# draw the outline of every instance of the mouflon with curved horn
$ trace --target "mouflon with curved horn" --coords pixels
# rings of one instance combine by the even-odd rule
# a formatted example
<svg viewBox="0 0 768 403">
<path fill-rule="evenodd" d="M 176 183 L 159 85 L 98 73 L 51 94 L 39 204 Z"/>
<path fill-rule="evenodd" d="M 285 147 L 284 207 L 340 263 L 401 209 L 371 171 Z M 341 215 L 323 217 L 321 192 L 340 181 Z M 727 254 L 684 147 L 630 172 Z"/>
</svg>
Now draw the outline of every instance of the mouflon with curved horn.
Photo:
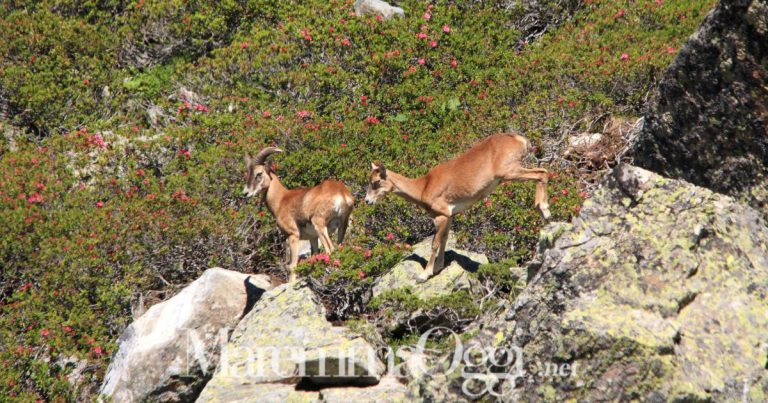
<svg viewBox="0 0 768 403">
<path fill-rule="evenodd" d="M 313 254 L 318 252 L 318 239 L 326 252 L 330 254 L 335 250 L 329 234 L 337 231 L 337 244 L 343 243 L 351 212 L 355 200 L 343 183 L 335 180 L 326 180 L 311 188 L 289 189 L 285 187 L 267 163 L 269 155 L 284 152 L 275 146 L 262 149 L 253 159 L 249 154 L 245 155 L 246 173 L 246 183 L 243 192 L 248 198 L 262 193 L 268 209 L 275 218 L 280 231 L 287 235 L 285 263 L 289 271 L 289 281 L 296 280 L 295 269 L 298 263 L 298 244 L 301 239 L 309 240 Z"/>
</svg>

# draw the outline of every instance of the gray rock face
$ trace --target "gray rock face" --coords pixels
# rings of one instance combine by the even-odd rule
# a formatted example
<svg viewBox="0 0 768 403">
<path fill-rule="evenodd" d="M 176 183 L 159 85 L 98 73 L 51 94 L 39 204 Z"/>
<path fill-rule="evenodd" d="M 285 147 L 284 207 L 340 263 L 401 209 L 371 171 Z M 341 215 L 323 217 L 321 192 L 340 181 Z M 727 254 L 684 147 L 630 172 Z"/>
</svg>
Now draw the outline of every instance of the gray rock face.
<svg viewBox="0 0 768 403">
<path fill-rule="evenodd" d="M 645 127 L 633 149 L 634 164 L 670 177 L 679 178 L 722 193 L 744 198 L 754 207 L 768 214 L 768 183 L 765 178 L 768 173 L 768 65 L 765 61 L 768 56 L 768 0 L 722 0 L 705 20 L 699 29 L 682 48 L 663 78 L 646 114 Z"/>
<path fill-rule="evenodd" d="M 350 387 L 325 389 L 320 391 L 320 399 L 322 402 L 335 403 L 346 403 L 350 402 L 361 403 L 376 403 L 387 402 L 392 403 L 413 401 L 407 397 L 407 388 L 393 377 L 384 377 L 378 385 L 362 388 L 354 388 Z"/>
<path fill-rule="evenodd" d="M 263 275 L 251 275 L 213 267 L 173 297 L 153 306 L 126 329 L 118 341 L 118 350 L 109 367 L 100 394 L 117 402 L 129 402 L 150 400 L 167 401 L 192 400 L 198 395 L 217 365 L 222 338 L 226 341 L 229 329 L 233 328 L 261 295 L 272 287 L 268 277 Z"/>
<path fill-rule="evenodd" d="M 207 384 L 198 401 L 205 402 L 238 400 L 256 388 L 276 388 L 290 385 L 291 390 L 312 389 L 335 386 L 367 386 L 377 384 L 387 368 L 378 358 L 376 350 L 361 337 L 345 328 L 332 326 L 325 318 L 325 310 L 308 287 L 303 283 L 283 285 L 265 294 L 253 310 L 240 322 L 223 352 L 220 363 L 211 381 Z"/>
<path fill-rule="evenodd" d="M 491 391 L 509 400 L 580 401 L 617 401 L 638 400 L 661 401 L 765 401 L 768 397 L 768 228 L 760 213 L 729 198 L 678 180 L 668 179 L 632 166 L 619 166 L 585 205 L 580 216 L 557 232 L 550 250 L 545 251 L 537 274 L 505 314 L 483 319 L 487 325 L 464 346 L 488 349 L 495 362 L 506 365 L 493 365 L 489 358 L 471 362 L 462 369 L 466 374 L 449 374 L 413 381 L 412 389 L 425 399 L 466 398 L 468 392 L 490 397 Z"/>
<path fill-rule="evenodd" d="M 430 259 L 432 239 L 429 238 L 413 246 L 413 254 L 404 260 L 378 279 L 373 286 L 373 296 L 375 297 L 386 291 L 406 287 L 412 287 L 416 295 L 423 299 L 450 294 L 455 291 L 471 289 L 472 284 L 468 271 L 476 271 L 479 265 L 488 263 L 487 257 L 482 254 L 456 249 L 456 240 L 451 236 L 447 242 L 445 260 L 447 265 L 439 274 L 424 281 L 425 271 L 423 265 Z"/>
<path fill-rule="evenodd" d="M 393 6 L 386 2 L 381 0 L 357 0 L 354 5 L 355 12 L 358 16 L 369 15 L 380 15 L 384 20 L 397 16 L 404 17 L 404 11 L 402 8 Z"/>
</svg>

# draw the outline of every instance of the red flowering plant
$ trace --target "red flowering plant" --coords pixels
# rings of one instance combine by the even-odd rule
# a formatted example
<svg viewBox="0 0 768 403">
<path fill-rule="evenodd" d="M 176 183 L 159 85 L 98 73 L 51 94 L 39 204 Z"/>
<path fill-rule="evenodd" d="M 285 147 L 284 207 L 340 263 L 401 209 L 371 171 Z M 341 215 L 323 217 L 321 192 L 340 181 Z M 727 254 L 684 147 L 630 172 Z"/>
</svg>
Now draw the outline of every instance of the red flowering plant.
<svg viewBox="0 0 768 403">
<path fill-rule="evenodd" d="M 388 244 L 381 244 L 369 249 L 358 246 L 341 246 L 333 254 L 318 253 L 300 262 L 296 270 L 299 275 L 307 278 L 312 289 L 320 296 L 332 319 L 345 319 L 363 312 L 366 306 L 366 296 L 375 279 L 396 265 L 403 258 L 403 250 Z"/>
</svg>

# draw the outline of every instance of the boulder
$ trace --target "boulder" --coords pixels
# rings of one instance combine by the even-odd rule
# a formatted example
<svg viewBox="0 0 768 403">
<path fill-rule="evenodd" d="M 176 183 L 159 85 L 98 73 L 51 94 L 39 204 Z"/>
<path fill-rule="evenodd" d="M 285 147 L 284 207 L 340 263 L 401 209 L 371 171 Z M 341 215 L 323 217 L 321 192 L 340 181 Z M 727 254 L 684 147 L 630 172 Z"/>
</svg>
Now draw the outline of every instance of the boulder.
<svg viewBox="0 0 768 403">
<path fill-rule="evenodd" d="M 402 8 L 393 6 L 386 2 L 381 0 L 357 0 L 354 5 L 355 14 L 359 16 L 368 15 L 376 15 L 381 17 L 386 20 L 396 16 L 404 17 L 404 11 Z"/>
<path fill-rule="evenodd" d="M 764 0 L 722 0 L 680 50 L 676 58 L 664 75 L 648 107 L 645 118 L 645 126 L 632 150 L 635 165 L 679 179 L 745 200 L 768 215 L 768 73 L 768 2 Z"/>
<path fill-rule="evenodd" d="M 464 362 L 464 368 L 442 378 L 435 376 L 414 380 L 410 390 L 418 390 L 423 399 L 435 398 L 448 391 L 454 399 L 467 396 L 466 391 L 488 397 L 502 396 L 503 400 L 588 401 L 765 401 L 768 397 L 768 228 L 760 213 L 727 197 L 679 180 L 668 179 L 642 169 L 622 164 L 614 170 L 593 197 L 585 202 L 580 215 L 571 224 L 554 232 L 552 247 L 545 251 L 540 267 L 525 289 L 504 313 L 483 318 L 485 325 L 463 348 L 487 352 L 476 361 Z"/>
<path fill-rule="evenodd" d="M 374 386 L 366 387 L 353 387 L 324 389 L 320 391 L 320 398 L 322 402 L 335 403 L 346 403 L 350 402 L 361 403 L 371 403 L 388 402 L 392 403 L 399 402 L 408 402 L 413 400 L 407 397 L 408 389 L 394 377 L 388 376 L 381 379 L 380 383 Z"/>
<path fill-rule="evenodd" d="M 249 310 L 265 291 L 272 288 L 269 278 L 263 275 L 251 275 L 218 268 L 205 270 L 204 274 L 171 298 L 155 305 L 125 329 L 118 341 L 118 349 L 109 367 L 100 393 L 105 398 L 121 402 L 128 402 L 149 400 L 166 401 L 194 400 L 213 373 L 219 359 L 220 348 L 226 340 L 228 333 Z"/>
<path fill-rule="evenodd" d="M 291 384 L 271 383 L 260 383 L 250 384 L 245 383 L 235 385 L 231 388 L 226 390 L 218 390 L 213 394 L 207 389 L 197 402 L 235 403 L 272 402 L 306 403 L 313 403 L 320 402 L 320 394 L 316 391 L 297 390 L 295 385 Z"/>
<path fill-rule="evenodd" d="M 207 384 L 198 401 L 229 401 L 242 396 L 257 385 L 293 385 L 299 389 L 316 389 L 337 386 L 365 386 L 377 384 L 386 368 L 377 356 L 377 351 L 359 335 L 343 327 L 336 327 L 327 321 L 325 309 L 304 282 L 281 285 L 266 293 L 256 306 L 238 325 L 222 354 L 221 361 L 211 381 Z"/>
<path fill-rule="evenodd" d="M 457 249 L 455 237 L 450 236 L 446 246 L 445 259 L 446 266 L 441 272 L 425 281 L 424 280 L 426 273 L 424 267 L 431 254 L 432 238 L 426 239 L 413 247 L 413 253 L 408 257 L 379 278 L 374 284 L 372 293 L 373 297 L 380 296 L 384 291 L 407 287 L 412 287 L 414 294 L 424 299 L 445 295 L 461 290 L 469 290 L 472 286 L 472 279 L 468 273 L 478 270 L 479 265 L 489 263 L 485 255 Z"/>
</svg>

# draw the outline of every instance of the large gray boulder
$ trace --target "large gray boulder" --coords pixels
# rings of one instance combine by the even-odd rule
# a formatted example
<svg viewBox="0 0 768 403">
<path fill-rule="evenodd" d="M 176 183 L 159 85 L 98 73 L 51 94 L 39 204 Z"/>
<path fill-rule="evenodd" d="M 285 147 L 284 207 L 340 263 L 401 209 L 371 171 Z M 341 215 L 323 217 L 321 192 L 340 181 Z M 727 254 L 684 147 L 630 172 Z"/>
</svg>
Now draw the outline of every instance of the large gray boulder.
<svg viewBox="0 0 768 403">
<path fill-rule="evenodd" d="M 272 288 L 269 278 L 263 275 L 251 275 L 218 268 L 205 270 L 202 276 L 183 289 L 174 297 L 153 306 L 126 329 L 118 340 L 118 349 L 109 367 L 100 393 L 102 397 L 117 402 L 135 402 L 147 400 L 166 401 L 189 401 L 197 397 L 217 366 L 221 346 L 227 339 L 229 332 L 248 311 L 264 292 Z"/>
<path fill-rule="evenodd" d="M 211 381 L 207 384 L 198 401 L 202 402 L 237 401 L 255 388 L 281 387 L 287 385 L 294 389 L 314 389 L 341 386 L 367 386 L 377 384 L 386 369 L 377 356 L 377 351 L 359 335 L 343 327 L 334 326 L 326 320 L 326 311 L 304 282 L 285 284 L 265 294 L 256 306 L 238 325 L 222 354 L 221 361 Z"/>
<path fill-rule="evenodd" d="M 690 37 L 663 77 L 646 113 L 644 127 L 633 150 L 634 164 L 670 177 L 685 179 L 691 183 L 746 200 L 752 206 L 768 214 L 768 86 L 768 0 L 722 0 L 706 18 L 697 32 Z"/>
<path fill-rule="evenodd" d="M 765 401 L 768 397 L 768 228 L 760 213 L 727 197 L 679 180 L 667 179 L 642 169 L 625 165 L 616 168 L 568 227 L 559 226 L 551 248 L 543 253 L 541 265 L 525 290 L 503 314 L 484 318 L 484 328 L 463 346 L 474 351 L 464 366 L 449 374 L 438 374 L 414 380 L 411 389 L 424 399 L 464 399 L 473 393 L 488 398 L 495 394 L 508 400 L 559 401 Z"/>
</svg>

